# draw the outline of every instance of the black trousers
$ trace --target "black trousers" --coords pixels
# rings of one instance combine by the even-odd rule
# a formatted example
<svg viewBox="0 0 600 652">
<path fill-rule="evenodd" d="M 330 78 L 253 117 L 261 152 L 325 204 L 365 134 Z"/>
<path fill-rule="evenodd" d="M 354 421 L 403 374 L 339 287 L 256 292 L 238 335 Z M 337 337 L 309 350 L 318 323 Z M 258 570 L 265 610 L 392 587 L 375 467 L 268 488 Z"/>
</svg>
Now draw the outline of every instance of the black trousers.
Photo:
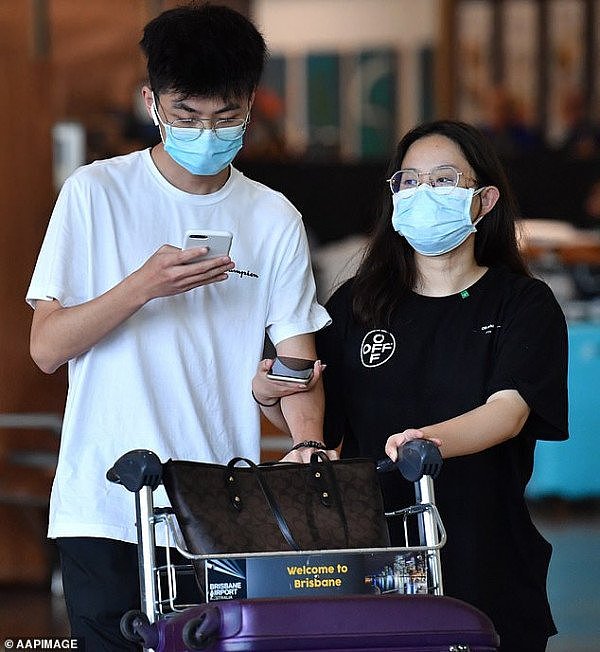
<svg viewBox="0 0 600 652">
<path fill-rule="evenodd" d="M 104 538 L 75 537 L 56 539 L 60 555 L 63 586 L 72 637 L 84 638 L 86 652 L 101 652 L 140 651 L 141 647 L 126 640 L 120 633 L 120 620 L 128 610 L 140 610 L 140 600 L 137 545 Z M 200 602 L 200 595 L 195 586 L 188 587 L 184 599 L 189 603 Z M 164 549 L 158 548 L 156 553 L 158 564 L 164 563 Z M 180 563 L 183 558 L 176 551 L 172 551 L 175 563 Z"/>
</svg>

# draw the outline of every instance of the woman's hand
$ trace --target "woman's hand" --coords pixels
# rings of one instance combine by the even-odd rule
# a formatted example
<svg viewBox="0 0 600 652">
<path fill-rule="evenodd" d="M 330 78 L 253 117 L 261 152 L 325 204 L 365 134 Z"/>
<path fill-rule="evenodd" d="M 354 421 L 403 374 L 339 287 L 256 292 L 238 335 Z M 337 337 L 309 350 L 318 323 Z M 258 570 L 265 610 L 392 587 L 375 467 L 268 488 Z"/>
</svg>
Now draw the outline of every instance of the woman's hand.
<svg viewBox="0 0 600 652">
<path fill-rule="evenodd" d="M 389 437 L 385 446 L 385 452 L 393 462 L 397 462 L 398 452 L 398 448 L 402 446 L 410 440 L 419 439 L 427 439 L 439 447 L 443 444 L 440 439 L 428 437 L 419 429 L 410 428 L 398 433 L 397 433 Z"/>
<path fill-rule="evenodd" d="M 252 390 L 258 403 L 268 405 L 278 403 L 278 399 L 287 396 L 301 392 L 309 392 L 319 380 L 325 367 L 319 360 L 315 361 L 313 369 L 313 375 L 311 379 L 308 383 L 298 383 L 286 381 L 277 381 L 267 378 L 267 374 L 270 370 L 274 361 L 273 359 L 264 359 L 259 363 L 257 371 L 252 381 Z"/>
</svg>

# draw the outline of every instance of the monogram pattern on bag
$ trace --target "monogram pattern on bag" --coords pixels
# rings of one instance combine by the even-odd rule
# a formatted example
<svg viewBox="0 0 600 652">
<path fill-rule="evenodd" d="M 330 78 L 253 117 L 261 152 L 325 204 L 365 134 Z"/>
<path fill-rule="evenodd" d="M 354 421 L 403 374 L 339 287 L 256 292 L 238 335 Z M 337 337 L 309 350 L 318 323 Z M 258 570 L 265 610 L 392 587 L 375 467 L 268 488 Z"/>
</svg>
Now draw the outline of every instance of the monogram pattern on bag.
<svg viewBox="0 0 600 652">
<path fill-rule="evenodd" d="M 226 484 L 226 467 L 214 464 L 170 460 L 163 467 L 163 481 L 188 548 L 195 554 L 264 552 L 290 550 L 286 541 L 251 469 L 235 467 L 236 487 L 242 502 L 241 510 L 233 507 L 230 492 Z M 260 472 L 270 489 L 296 541 L 302 550 L 311 550 L 382 547 L 389 546 L 389 538 L 380 489 L 373 462 L 369 460 L 352 459 L 329 462 L 342 500 L 344 514 L 348 525 L 348 539 L 336 500 L 330 500 L 327 507 L 320 501 L 324 483 L 315 481 L 309 464 L 272 464 L 260 465 Z"/>
</svg>

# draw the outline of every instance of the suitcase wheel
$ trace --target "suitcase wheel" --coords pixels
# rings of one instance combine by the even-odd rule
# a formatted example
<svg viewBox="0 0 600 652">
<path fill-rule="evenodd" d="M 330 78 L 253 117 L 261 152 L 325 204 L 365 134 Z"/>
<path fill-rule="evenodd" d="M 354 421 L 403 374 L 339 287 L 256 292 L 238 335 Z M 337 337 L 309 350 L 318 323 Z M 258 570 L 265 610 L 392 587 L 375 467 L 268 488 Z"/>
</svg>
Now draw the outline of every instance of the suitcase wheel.
<svg viewBox="0 0 600 652">
<path fill-rule="evenodd" d="M 184 644 L 191 650 L 204 650 L 208 648 L 213 644 L 221 626 L 221 620 L 220 611 L 214 607 L 207 607 L 205 611 L 199 617 L 189 620 L 183 628 L 182 636 Z"/>
<path fill-rule="evenodd" d="M 124 638 L 131 642 L 142 644 L 144 644 L 145 640 L 140 631 L 150 626 L 149 618 L 143 613 L 138 610 L 130 610 L 123 615 L 120 622 L 120 631 Z"/>
</svg>

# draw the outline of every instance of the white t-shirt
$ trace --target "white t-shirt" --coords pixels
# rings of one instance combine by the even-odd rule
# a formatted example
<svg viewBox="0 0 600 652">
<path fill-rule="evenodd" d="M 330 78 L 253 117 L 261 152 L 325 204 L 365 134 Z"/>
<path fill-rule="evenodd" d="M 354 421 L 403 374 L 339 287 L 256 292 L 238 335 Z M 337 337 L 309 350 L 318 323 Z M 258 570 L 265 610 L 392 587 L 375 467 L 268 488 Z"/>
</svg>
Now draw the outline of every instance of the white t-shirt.
<svg viewBox="0 0 600 652">
<path fill-rule="evenodd" d="M 139 448 L 153 450 L 163 462 L 168 458 L 224 462 L 235 456 L 260 458 L 260 414 L 251 396 L 251 380 L 261 357 L 265 328 L 274 343 L 295 335 L 317 331 L 330 322 L 327 312 L 317 302 L 306 237 L 300 214 L 283 195 L 251 180 L 232 167 L 230 178 L 220 190 L 208 195 L 187 194 L 168 183 L 153 164 L 149 149 L 83 166 L 66 181 L 55 206 L 27 294 L 28 303 L 55 298 L 65 307 L 81 304 L 106 292 L 139 267 L 165 242 L 180 247 L 186 230 L 196 228 L 232 231 L 231 259 L 237 264 L 227 280 L 175 296 L 152 300 L 87 352 L 69 361 L 69 387 L 57 470 L 50 501 L 49 537 L 90 536 L 136 541 L 134 495 L 105 479 L 106 472 L 124 452 Z M 156 504 L 168 504 L 161 486 L 155 496 Z"/>
</svg>

